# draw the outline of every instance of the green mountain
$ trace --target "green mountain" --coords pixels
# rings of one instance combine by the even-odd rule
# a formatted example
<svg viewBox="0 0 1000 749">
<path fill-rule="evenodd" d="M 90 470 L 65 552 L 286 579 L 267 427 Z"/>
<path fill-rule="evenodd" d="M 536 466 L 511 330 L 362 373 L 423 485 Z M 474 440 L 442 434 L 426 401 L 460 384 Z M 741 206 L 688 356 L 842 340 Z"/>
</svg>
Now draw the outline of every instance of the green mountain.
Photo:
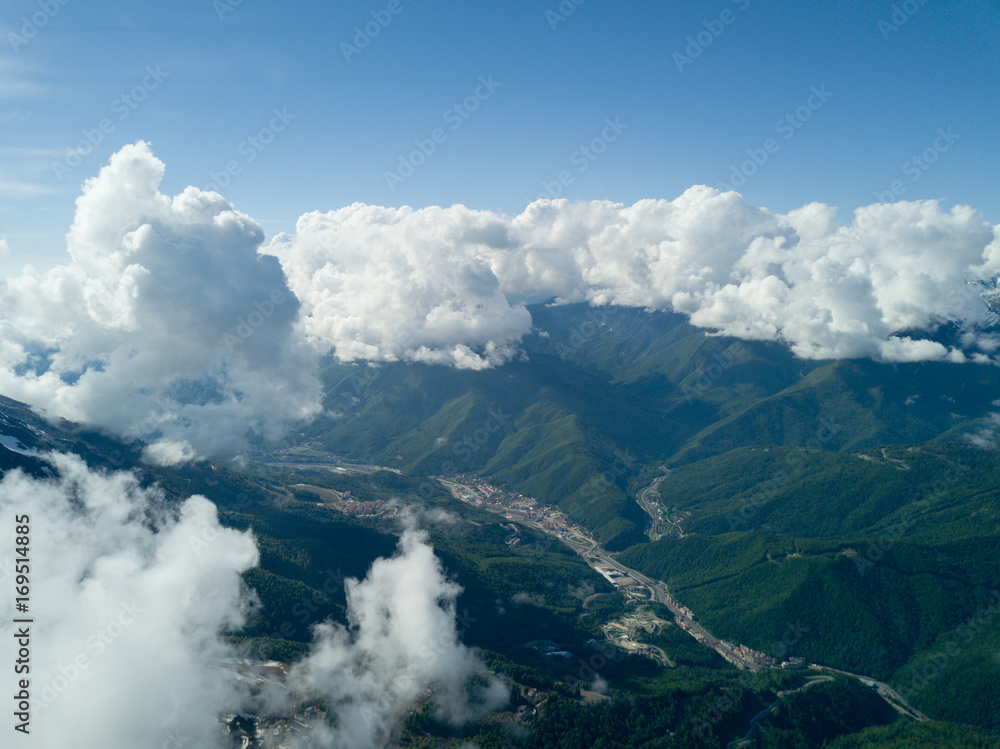
<svg viewBox="0 0 1000 749">
<path fill-rule="evenodd" d="M 992 616 L 994 591 L 1000 586 L 1000 564 L 994 552 L 1000 533 L 1000 456 L 964 438 L 986 427 L 1000 388 L 1000 370 L 985 365 L 798 360 L 781 345 L 713 336 L 691 327 L 681 315 L 570 305 L 531 308 L 537 330 L 525 342 L 525 359 L 496 369 L 472 372 L 405 364 L 366 366 L 325 361 L 327 416 L 306 427 L 306 440 L 333 453 L 400 468 L 407 476 L 472 473 L 559 507 L 587 528 L 626 564 L 667 582 L 715 633 L 764 651 L 785 653 L 889 681 L 932 717 L 999 730 L 996 689 L 983 666 L 1000 658 L 1000 606 Z M 648 518 L 635 501 L 639 489 L 667 470 L 655 502 L 676 520 L 683 537 L 648 541 Z M 970 622 L 976 623 L 974 636 L 943 662 L 951 638 L 967 636 Z M 920 668 L 936 668 L 932 686 L 919 684 Z"/>
<path fill-rule="evenodd" d="M 68 423 L 50 424 L 14 401 L 0 400 L 0 468 L 45 476 L 44 450 L 75 452 L 93 466 L 132 470 L 177 500 L 197 492 L 217 503 L 223 523 L 255 533 L 262 562 L 243 577 L 262 603 L 248 627 L 231 635 L 257 655 L 292 661 L 305 651 L 311 625 L 328 618 L 345 622 L 344 578 L 362 577 L 375 558 L 393 553 L 399 526 L 389 515 L 351 517 L 316 501 L 325 492 L 350 492 L 359 501 L 397 501 L 447 513 L 448 522 L 428 524 L 435 550 L 464 591 L 459 601 L 463 637 L 520 693 L 513 706 L 536 712 L 527 732 L 488 722 L 454 734 L 423 709 L 407 717 L 402 746 L 556 747 L 561 746 L 718 747 L 746 736 L 758 720 L 764 746 L 997 747 L 1000 639 L 1000 453 L 990 448 L 1000 372 L 988 366 L 796 360 L 782 345 L 706 335 L 677 315 L 570 305 L 531 308 L 537 330 L 525 341 L 525 358 L 486 372 L 399 363 L 379 366 L 322 361 L 326 413 L 298 430 L 290 446 L 302 465 L 267 466 L 262 459 L 242 470 L 206 461 L 170 469 L 140 464 L 141 444 L 126 444 Z M 918 724 L 886 713 L 884 701 L 851 678 L 813 683 L 816 672 L 738 672 L 670 622 L 635 638 L 659 647 L 674 665 L 667 668 L 641 656 L 607 659 L 594 645 L 604 624 L 639 608 L 559 541 L 523 526 L 511 544 L 511 523 L 452 499 L 428 476 L 472 474 L 562 508 L 626 564 L 666 583 L 714 634 L 782 658 L 792 656 L 886 681 L 935 722 Z M 670 537 L 648 540 L 649 517 L 635 498 L 660 475 L 665 477 L 647 497 L 670 522 Z M 330 454 L 399 470 L 341 474 L 308 464 Z M 579 694 L 598 674 L 608 684 L 608 700 Z M 546 640 L 568 659 L 527 647 Z"/>
<path fill-rule="evenodd" d="M 321 375 L 326 388 L 326 415 L 305 428 L 305 438 L 335 454 L 400 468 L 411 476 L 475 472 L 493 481 L 556 505 L 593 531 L 612 550 L 641 540 L 645 518 L 628 494 L 636 483 L 661 464 L 680 466 L 747 447 L 810 447 L 827 451 L 855 451 L 902 443 L 922 443 L 952 438 L 975 428 L 1000 390 L 1000 372 L 991 366 L 939 364 L 884 365 L 866 361 L 804 362 L 778 344 L 742 341 L 709 335 L 688 325 L 680 315 L 613 308 L 601 310 L 572 306 L 531 308 L 537 332 L 525 341 L 525 359 L 488 371 L 463 371 L 416 364 L 358 365 L 326 360 Z"/>
</svg>

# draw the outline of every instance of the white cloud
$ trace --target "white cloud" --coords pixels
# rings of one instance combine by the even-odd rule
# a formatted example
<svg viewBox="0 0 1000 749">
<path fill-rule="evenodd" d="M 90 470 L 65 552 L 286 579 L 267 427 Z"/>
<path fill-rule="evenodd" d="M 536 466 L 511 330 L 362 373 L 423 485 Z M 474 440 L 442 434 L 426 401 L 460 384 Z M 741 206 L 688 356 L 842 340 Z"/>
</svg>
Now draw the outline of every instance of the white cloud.
<svg viewBox="0 0 1000 749">
<path fill-rule="evenodd" d="M 196 458 L 197 454 L 191 445 L 184 441 L 159 440 L 146 446 L 143 451 L 143 460 L 153 465 L 164 466 L 173 466 L 188 462 Z"/>
<path fill-rule="evenodd" d="M 314 352 L 292 333 L 299 304 L 289 291 L 281 267 L 273 257 L 258 255 L 264 232 L 253 219 L 233 209 L 220 195 L 189 188 L 172 199 L 158 191 L 165 167 L 143 142 L 119 150 L 96 178 L 87 180 L 67 242 L 71 262 L 41 274 L 29 268 L 0 285 L 0 392 L 47 410 L 51 414 L 96 425 L 126 436 L 188 444 L 201 455 L 239 450 L 249 429 L 272 437 L 291 421 L 317 411 L 319 386 L 313 376 Z"/>
<path fill-rule="evenodd" d="M 721 285 L 729 280 L 733 264 L 758 236 L 791 236 L 790 228 L 763 209 L 750 206 L 737 193 L 720 194 L 711 188 L 693 187 L 674 201 L 644 200 L 630 206 L 603 201 L 570 204 L 566 200 L 536 201 L 511 222 L 515 242 L 513 251 L 495 251 L 493 261 L 508 293 L 555 293 L 570 301 L 585 299 L 594 303 L 656 308 L 683 307 L 688 294 L 701 292 L 708 284 Z"/>
<path fill-rule="evenodd" d="M 58 193 L 61 190 L 42 184 L 14 179 L 10 179 L 0 176 L 0 195 L 9 198 L 25 198 Z"/>
<path fill-rule="evenodd" d="M 985 310 L 978 287 L 969 286 L 968 279 L 995 275 L 1000 240 L 992 227 L 970 208 L 958 206 L 946 214 L 934 200 L 859 208 L 851 226 L 837 225 L 832 207 L 814 203 L 782 216 L 748 205 L 740 195 L 695 186 L 674 201 L 642 201 L 629 207 L 603 202 L 571 205 L 565 201 L 539 201 L 513 220 L 516 251 L 496 251 L 493 263 L 508 293 L 549 290 L 569 300 L 668 309 L 689 314 L 692 324 L 741 338 L 783 341 L 804 358 L 869 357 L 896 361 L 949 358 L 948 350 L 939 345 L 911 340 L 907 332 L 930 330 L 946 319 L 968 324 L 982 322 Z"/>
<path fill-rule="evenodd" d="M 413 360 L 472 367 L 493 365 L 516 355 L 516 345 L 530 325 L 522 309 L 508 305 L 503 297 L 553 294 L 561 300 L 671 310 L 689 315 L 694 325 L 745 339 L 783 341 L 804 358 L 869 357 L 886 361 L 965 360 L 964 354 L 918 337 L 948 320 L 970 328 L 964 346 L 992 351 L 996 343 L 976 327 L 987 320 L 982 287 L 969 282 L 993 277 L 1000 269 L 1000 235 L 973 209 L 959 205 L 946 213 L 935 200 L 860 207 L 848 227 L 835 222 L 835 208 L 815 202 L 782 216 L 748 204 L 741 196 L 698 185 L 672 201 L 647 199 L 630 206 L 607 202 L 537 201 L 513 218 L 458 206 L 417 211 L 357 205 L 327 214 L 309 214 L 301 219 L 295 236 L 278 238 L 268 249 L 280 257 L 294 290 L 304 300 L 304 330 L 334 347 L 342 359 Z"/>
<path fill-rule="evenodd" d="M 500 364 L 517 355 L 517 343 L 531 328 L 530 314 L 522 307 L 508 303 L 488 262 L 489 252 L 505 243 L 507 225 L 501 217 L 459 206 L 419 210 L 382 208 L 358 204 L 328 213 L 309 213 L 299 219 L 294 236 L 280 235 L 267 248 L 280 259 L 291 287 L 303 305 L 302 331 L 336 350 L 342 360 L 415 361 L 476 369 Z"/>
<path fill-rule="evenodd" d="M 256 695 L 228 668 L 240 655 L 223 636 L 240 628 L 252 613 L 253 599 L 242 583 L 241 573 L 259 563 L 253 534 L 221 527 L 214 504 L 199 495 L 175 504 L 154 489 L 143 489 L 133 474 L 92 471 L 76 456 L 47 455 L 58 476 L 42 481 L 11 471 L 0 482 L 0 514 L 11 520 L 25 513 L 30 517 L 30 664 L 30 734 L 21 741 L 27 749 L 68 746 L 84 749 L 158 749 L 171 743 L 202 748 L 229 746 L 218 719 L 226 714 L 270 707 L 278 716 L 299 710 L 301 700 L 322 696 L 330 707 L 332 723 L 313 724 L 308 733 L 327 747 L 371 748 L 428 687 L 434 686 L 443 719 L 459 722 L 506 703 L 506 689 L 496 681 L 469 699 L 466 680 L 486 668 L 460 640 L 455 616 L 459 586 L 447 579 L 424 533 L 411 528 L 403 534 L 396 557 L 376 560 L 364 581 L 347 581 L 350 628 L 328 623 L 318 625 L 311 654 L 293 667 L 285 684 Z M 7 665 L 16 661 L 14 598 L 7 594 L 0 605 L 0 656 Z M 2 725 L 5 735 L 14 735 L 12 709 Z M 4 561 L 5 580 L 13 589 L 13 568 Z"/>
<path fill-rule="evenodd" d="M 27 747 L 75 746 L 84 749 L 160 749 L 169 733 L 190 737 L 192 746 L 214 747 L 218 729 L 215 715 L 243 700 L 235 685 L 220 677 L 219 660 L 235 655 L 220 634 L 242 624 L 248 607 L 239 573 L 257 563 L 258 553 L 251 535 L 219 527 L 214 505 L 202 497 L 191 497 L 173 511 L 156 491 L 143 489 L 132 475 L 90 472 L 78 458 L 53 454 L 50 458 L 60 478 L 40 481 L 12 472 L 0 484 L 0 510 L 5 517 L 30 516 L 31 695 L 33 704 Z M 5 595 L 0 633 L 3 659 L 12 665 L 14 601 Z M 3 726 L 5 735 L 14 736 L 10 710 Z"/>
<path fill-rule="evenodd" d="M 505 705 L 509 693 L 500 681 L 493 681 L 473 695 L 472 704 L 464 688 L 469 678 L 485 669 L 482 663 L 460 642 L 456 624 L 456 600 L 461 588 L 446 577 L 423 532 L 410 528 L 403 533 L 396 557 L 376 560 L 364 581 L 347 581 L 350 629 L 330 623 L 315 627 L 316 641 L 309 656 L 294 666 L 286 682 L 295 695 L 308 696 L 318 694 L 337 713 L 337 728 L 313 726 L 313 738 L 332 749 L 373 749 L 381 746 L 401 711 L 412 704 L 428 686 L 437 686 L 436 704 L 441 718 L 457 724 Z"/>
<path fill-rule="evenodd" d="M 22 61 L 5 55 L 0 61 L 0 100 L 34 97 L 46 89 L 31 78 L 36 71 L 34 67 Z M 9 32 L 0 25 L 0 35 L 5 41 L 9 40 Z"/>
<path fill-rule="evenodd" d="M 67 241 L 70 261 L 43 274 L 32 269 L 0 282 L 0 392 L 62 416 L 156 443 L 147 454 L 152 461 L 231 452 L 242 447 L 249 431 L 275 436 L 294 421 L 319 412 L 319 385 L 313 375 L 315 354 L 332 348 L 342 360 L 407 361 L 475 369 L 494 367 L 521 356 L 520 341 L 533 327 L 528 310 L 508 299 L 548 294 L 565 301 L 668 310 L 685 313 L 696 327 L 745 339 L 781 341 L 804 358 L 868 357 L 886 361 L 992 361 L 1000 339 L 987 328 L 1000 319 L 1000 296 L 994 280 L 1000 270 L 1000 233 L 969 206 L 944 210 L 934 200 L 859 207 L 849 225 L 837 224 L 834 207 L 813 203 L 783 215 L 750 205 L 738 194 L 697 185 L 673 200 L 642 200 L 631 206 L 608 202 L 536 201 L 515 217 L 465 208 L 389 208 L 361 205 L 301 216 L 294 235 L 280 235 L 262 249 L 263 229 L 217 194 L 190 188 L 172 198 L 158 192 L 165 167 L 142 141 L 119 150 L 97 177 L 86 182 Z M 950 320 L 963 330 L 954 348 L 926 340 L 925 333 Z"/>
</svg>

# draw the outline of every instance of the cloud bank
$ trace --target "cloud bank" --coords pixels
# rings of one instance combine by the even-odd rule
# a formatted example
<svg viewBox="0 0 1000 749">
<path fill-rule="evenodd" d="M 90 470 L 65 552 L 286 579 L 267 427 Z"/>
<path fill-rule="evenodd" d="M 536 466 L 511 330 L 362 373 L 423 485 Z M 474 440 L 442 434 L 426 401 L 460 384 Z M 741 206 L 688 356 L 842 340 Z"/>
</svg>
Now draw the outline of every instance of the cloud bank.
<svg viewBox="0 0 1000 749">
<path fill-rule="evenodd" d="M 382 361 L 413 361 L 479 369 L 503 363 L 518 353 L 517 343 L 531 328 L 530 314 L 522 305 L 510 305 L 489 263 L 490 254 L 507 243 L 507 228 L 499 216 L 458 206 L 419 210 L 386 208 L 357 204 L 337 211 L 307 214 L 298 219 L 295 236 L 279 235 L 266 249 L 280 259 L 291 287 L 303 305 L 302 332 L 334 348 L 340 358 Z"/>
<path fill-rule="evenodd" d="M 86 181 L 67 240 L 69 262 L 42 274 L 28 267 L 19 276 L 0 281 L 0 392 L 69 419 L 103 427 L 111 432 L 154 442 L 151 459 L 163 454 L 169 463 L 179 454 L 214 454 L 240 449 L 249 431 L 274 436 L 290 421 L 316 412 L 319 387 L 313 376 L 313 353 L 292 330 L 299 306 L 275 257 L 258 255 L 264 232 L 255 221 L 233 209 L 221 196 L 191 188 L 170 199 L 158 191 L 165 167 L 143 142 L 119 150 L 95 178 Z"/>
<path fill-rule="evenodd" d="M 740 194 L 695 186 L 673 200 L 642 200 L 630 206 L 604 201 L 538 200 L 515 217 L 458 206 L 418 209 L 355 205 L 329 212 L 303 214 L 293 234 L 281 234 L 264 246 L 262 227 L 216 194 L 190 187 L 171 199 L 158 191 L 165 167 L 142 142 L 122 148 L 84 188 L 67 241 L 69 262 L 42 274 L 30 268 L 0 283 L 0 392 L 61 416 L 149 442 L 146 459 L 166 464 L 239 450 L 251 434 L 276 437 L 291 424 L 318 412 L 320 387 L 313 375 L 317 355 L 332 350 L 342 360 L 423 362 L 479 370 L 522 357 L 521 340 L 533 330 L 530 312 L 515 299 L 555 297 L 560 301 L 678 311 L 704 330 L 750 340 L 781 341 L 801 358 L 870 358 L 881 361 L 991 361 L 1000 341 L 992 329 L 999 317 L 1000 232 L 969 206 L 943 207 L 933 200 L 858 207 L 848 225 L 837 223 L 835 208 L 816 202 L 782 215 L 748 204 Z M 927 338 L 944 323 L 960 332 L 949 346 Z"/>
<path fill-rule="evenodd" d="M 460 366 L 495 364 L 517 354 L 516 342 L 531 329 L 525 311 L 505 299 L 552 294 L 562 301 L 668 310 L 683 313 L 698 327 L 743 339 L 781 341 L 803 358 L 872 358 L 885 361 L 985 359 L 999 341 L 982 330 L 988 311 L 976 280 L 992 279 L 1000 269 L 1000 233 L 971 208 L 958 205 L 946 213 L 936 201 L 879 204 L 857 209 L 850 225 L 837 224 L 832 206 L 813 203 L 782 216 L 748 204 L 738 193 L 694 186 L 675 200 L 644 200 L 630 206 L 603 201 L 570 204 L 567 200 L 538 200 L 514 218 L 465 208 L 391 209 L 361 205 L 301 218 L 295 235 L 277 237 L 266 250 L 278 256 L 303 307 L 303 331 L 329 345 L 344 359 L 435 361 Z M 949 321 L 968 329 L 962 352 L 918 337 Z"/>
<path fill-rule="evenodd" d="M 486 668 L 459 639 L 455 603 L 461 588 L 447 578 L 424 533 L 412 528 L 406 531 L 393 558 L 376 560 L 365 580 L 347 581 L 349 627 L 328 623 L 317 625 L 311 653 L 293 667 L 283 687 L 252 695 L 246 682 L 233 678 L 231 665 L 240 654 L 222 635 L 237 630 L 253 615 L 254 597 L 244 588 L 240 574 L 259 562 L 253 534 L 220 527 L 214 504 L 197 495 L 175 505 L 154 489 L 143 489 L 133 474 L 92 471 L 76 456 L 50 454 L 54 477 L 41 481 L 13 471 L 0 480 L 0 513 L 9 518 L 25 514 L 30 517 L 31 643 L 30 669 L 31 733 L 21 741 L 28 748 L 71 746 L 83 749 L 147 749 L 231 746 L 218 718 L 239 711 L 269 710 L 277 716 L 294 712 L 302 701 L 322 697 L 330 707 L 329 721 L 315 722 L 297 737 L 302 746 L 374 748 L 418 697 L 433 685 L 444 719 L 457 722 L 506 703 L 507 691 L 497 682 L 470 694 L 465 682 Z M 13 628 L 14 600 L 6 595 L 0 611 L 0 656 L 11 665 L 17 656 Z M 13 588 L 12 560 L 4 559 L 3 578 Z M 10 711 L 3 729 L 14 736 Z"/>
</svg>

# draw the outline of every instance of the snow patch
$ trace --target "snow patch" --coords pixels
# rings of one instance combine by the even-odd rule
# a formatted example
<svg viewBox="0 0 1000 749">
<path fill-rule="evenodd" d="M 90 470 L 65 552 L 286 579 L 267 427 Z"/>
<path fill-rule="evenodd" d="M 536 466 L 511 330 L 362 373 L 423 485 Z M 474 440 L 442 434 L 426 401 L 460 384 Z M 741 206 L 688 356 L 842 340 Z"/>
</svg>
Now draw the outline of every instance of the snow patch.
<svg viewBox="0 0 1000 749">
<path fill-rule="evenodd" d="M 11 436 L 4 435 L 0 435 L 0 445 L 9 450 L 16 453 L 30 457 L 36 457 L 37 453 L 23 445 L 19 440 Z"/>
</svg>

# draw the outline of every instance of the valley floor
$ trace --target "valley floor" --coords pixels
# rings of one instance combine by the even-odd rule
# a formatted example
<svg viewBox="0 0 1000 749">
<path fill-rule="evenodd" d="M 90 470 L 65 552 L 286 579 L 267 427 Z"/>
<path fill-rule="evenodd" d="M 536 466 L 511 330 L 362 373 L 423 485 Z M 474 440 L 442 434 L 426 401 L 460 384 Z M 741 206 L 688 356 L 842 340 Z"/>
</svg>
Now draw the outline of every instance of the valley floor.
<svg viewBox="0 0 1000 749">
<path fill-rule="evenodd" d="M 804 664 L 800 658 L 779 662 L 771 656 L 743 645 L 736 645 L 716 637 L 698 622 L 693 612 L 676 598 L 662 581 L 654 580 L 620 563 L 596 541 L 590 533 L 555 508 L 542 505 L 533 498 L 509 494 L 475 477 L 464 476 L 451 479 L 437 478 L 455 498 L 518 523 L 522 523 L 556 537 L 576 552 L 594 569 L 628 595 L 651 599 L 666 606 L 674 616 L 677 625 L 700 643 L 716 652 L 739 669 L 753 671 L 775 668 L 801 668 L 838 673 L 854 678 L 876 691 L 898 714 L 920 721 L 928 721 L 927 716 L 908 705 L 905 699 L 889 685 L 872 678 L 817 664 Z M 658 478 L 640 493 L 654 492 L 665 475 Z"/>
</svg>

